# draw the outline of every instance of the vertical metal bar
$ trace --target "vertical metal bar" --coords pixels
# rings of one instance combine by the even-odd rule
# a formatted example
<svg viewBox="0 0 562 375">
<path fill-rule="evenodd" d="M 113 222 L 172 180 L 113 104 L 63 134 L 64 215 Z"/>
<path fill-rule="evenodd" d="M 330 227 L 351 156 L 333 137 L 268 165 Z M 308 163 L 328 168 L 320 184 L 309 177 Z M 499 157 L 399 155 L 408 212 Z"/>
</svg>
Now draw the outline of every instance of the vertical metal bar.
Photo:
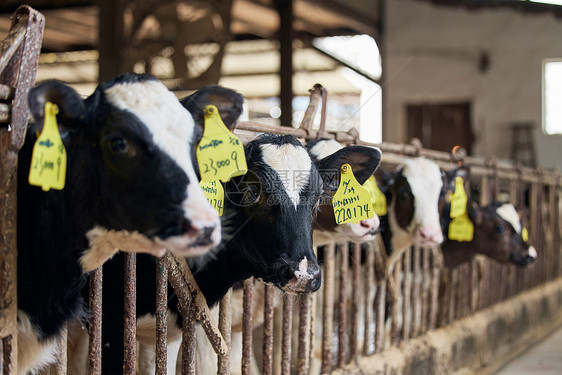
<svg viewBox="0 0 562 375">
<path fill-rule="evenodd" d="M 431 281 L 430 264 L 430 252 L 428 248 L 422 247 L 421 249 L 423 261 L 422 266 L 423 281 L 422 286 L 422 296 L 421 317 L 422 315 L 421 324 L 421 333 L 425 333 L 427 331 L 429 323 L 429 311 L 430 301 L 429 301 Z"/>
<path fill-rule="evenodd" d="M 123 370 L 125 375 L 134 375 L 136 372 L 135 368 L 136 366 L 136 253 L 125 253 L 125 259 L 124 282 L 124 358 Z"/>
<path fill-rule="evenodd" d="M 353 243 L 352 260 L 352 274 L 353 278 L 352 283 L 352 300 L 351 321 L 350 344 L 350 356 L 352 360 L 356 361 L 359 355 L 358 344 L 359 335 L 358 334 L 360 295 L 361 263 L 361 245 L 357 243 Z"/>
<path fill-rule="evenodd" d="M 195 308 L 193 300 L 182 312 L 182 322 L 183 327 L 182 332 L 182 368 L 181 375 L 195 375 L 195 361 L 196 345 L 193 344 L 196 342 L 196 329 Z"/>
<path fill-rule="evenodd" d="M 3 375 L 9 375 L 13 372 L 10 370 L 15 369 L 13 361 L 12 363 L 14 357 L 12 355 L 14 351 L 13 342 L 13 336 L 11 335 L 2 339 L 2 355 L 3 359 L 2 364 Z"/>
<path fill-rule="evenodd" d="M 450 323 L 454 321 L 457 317 L 456 312 L 456 306 L 458 290 L 458 269 L 453 269 L 451 273 L 450 272 L 451 277 L 450 282 L 450 297 L 448 303 L 449 303 L 448 316 L 448 322 Z"/>
<path fill-rule="evenodd" d="M 91 273 L 90 278 L 89 303 L 90 318 L 89 325 L 89 360 L 88 365 L 89 375 L 97 375 L 101 374 L 101 335 L 102 313 L 102 280 L 103 278 L 102 267 L 99 267 Z"/>
<path fill-rule="evenodd" d="M 477 259 L 472 259 L 470 263 L 471 267 L 471 281 L 472 285 L 471 292 L 471 313 L 478 311 L 479 307 L 479 280 L 480 276 Z"/>
<path fill-rule="evenodd" d="M 300 315 L 298 337 L 299 341 L 298 342 L 297 375 L 304 375 L 308 374 L 310 362 L 311 338 L 311 325 L 312 295 L 308 294 L 301 297 L 300 304 Z"/>
<path fill-rule="evenodd" d="M 412 250 L 413 246 L 404 253 L 403 260 L 403 276 L 404 280 L 403 293 L 402 316 L 403 314 L 402 323 L 402 337 L 404 341 L 408 341 L 410 337 L 411 333 L 411 325 L 412 321 L 411 308 L 411 298 L 412 276 L 411 264 L 412 258 Z"/>
<path fill-rule="evenodd" d="M 288 294 L 284 294 L 283 299 L 283 323 L 282 346 L 282 358 L 281 375 L 290 375 L 291 373 L 292 337 L 292 327 L 293 305 L 293 296 Z"/>
<path fill-rule="evenodd" d="M 219 305 L 220 309 L 219 316 L 219 327 L 227 347 L 231 349 L 232 305 L 232 289 L 231 288 L 221 300 Z M 218 375 L 226 375 L 230 374 L 230 365 L 231 357 L 230 350 L 226 353 L 218 356 Z"/>
<path fill-rule="evenodd" d="M 389 283 L 394 283 L 395 287 L 393 291 L 394 296 L 393 297 L 394 300 L 392 304 L 391 315 L 391 344 L 397 346 L 400 342 L 400 333 L 399 316 L 402 311 L 401 307 L 403 303 L 403 299 L 402 284 L 401 280 L 402 276 L 402 262 L 403 256 L 400 256 L 396 261 L 394 267 L 393 274 L 389 275 L 394 279 L 389 281 Z"/>
<path fill-rule="evenodd" d="M 268 284 L 265 286 L 264 319 L 264 332 L 263 355 L 263 375 L 273 375 L 273 356 L 274 334 L 274 287 Z"/>
<path fill-rule="evenodd" d="M 324 248 L 325 260 L 324 305 L 322 306 L 323 310 L 322 353 L 322 360 L 321 373 L 326 373 L 330 371 L 332 364 L 332 350 L 333 320 L 333 305 L 334 301 L 333 297 L 334 289 L 334 277 L 335 259 L 334 261 L 335 244 L 331 243 Z"/>
<path fill-rule="evenodd" d="M 414 251 L 413 258 L 413 267 L 412 272 L 413 276 L 412 309 L 412 316 L 413 328 L 411 334 L 412 337 L 415 337 L 419 335 L 421 330 L 421 286 L 422 282 L 421 267 L 420 260 L 421 262 L 421 249 L 419 246 L 415 246 L 413 250 Z"/>
<path fill-rule="evenodd" d="M 157 259 L 156 264 L 156 375 L 166 375 L 167 371 L 167 316 L 168 282 L 168 272 L 165 261 L 161 259 Z"/>
<path fill-rule="evenodd" d="M 243 289 L 244 293 L 243 302 L 243 348 L 241 370 L 243 375 L 250 375 L 252 352 L 252 342 L 253 338 L 252 335 L 253 293 L 253 285 L 254 279 L 250 278 L 244 281 Z"/>
<path fill-rule="evenodd" d="M 385 330 L 385 326 L 387 307 L 387 286 L 389 275 L 386 259 L 386 252 L 380 235 L 375 243 L 375 265 L 374 263 L 377 283 L 377 288 L 375 296 L 376 315 L 375 328 L 375 353 L 379 353 L 384 349 L 386 332 Z"/>
<path fill-rule="evenodd" d="M 481 206 L 485 206 L 489 204 L 491 201 L 490 194 L 489 177 L 486 175 L 482 175 L 481 178 L 480 202 Z"/>
<path fill-rule="evenodd" d="M 367 244 L 365 256 L 366 258 L 366 270 L 364 284 L 365 285 L 364 292 L 364 331 L 363 354 L 368 355 L 372 354 L 371 345 L 372 342 L 371 337 L 371 328 L 374 318 L 373 314 L 375 307 L 375 295 L 378 290 L 375 278 L 374 261 L 374 254 L 373 243 Z"/>
<path fill-rule="evenodd" d="M 348 318 L 347 309 L 347 291 L 348 279 L 349 257 L 349 247 L 347 242 L 339 246 L 341 256 L 339 288 L 338 311 L 338 354 L 337 359 L 338 367 L 343 367 L 347 361 L 346 359 L 347 349 L 347 322 Z"/>
<path fill-rule="evenodd" d="M 438 307 L 438 300 L 439 288 L 440 274 L 442 266 L 442 260 L 441 255 L 439 249 L 435 248 L 431 248 L 432 254 L 432 267 L 431 298 L 431 307 L 429 315 L 430 316 L 429 321 L 430 321 L 429 328 L 433 330 L 436 326 Z"/>
</svg>

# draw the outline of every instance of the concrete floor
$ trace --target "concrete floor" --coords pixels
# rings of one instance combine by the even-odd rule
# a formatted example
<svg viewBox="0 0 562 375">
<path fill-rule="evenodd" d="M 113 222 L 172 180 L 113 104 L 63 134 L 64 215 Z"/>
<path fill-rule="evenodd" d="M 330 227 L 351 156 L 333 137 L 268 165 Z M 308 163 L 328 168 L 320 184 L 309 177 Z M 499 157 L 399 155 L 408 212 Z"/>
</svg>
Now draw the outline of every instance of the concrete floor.
<svg viewBox="0 0 562 375">
<path fill-rule="evenodd" d="M 562 375 L 562 329 L 558 329 L 544 340 L 531 347 L 530 349 L 495 373 L 495 375 Z"/>
</svg>

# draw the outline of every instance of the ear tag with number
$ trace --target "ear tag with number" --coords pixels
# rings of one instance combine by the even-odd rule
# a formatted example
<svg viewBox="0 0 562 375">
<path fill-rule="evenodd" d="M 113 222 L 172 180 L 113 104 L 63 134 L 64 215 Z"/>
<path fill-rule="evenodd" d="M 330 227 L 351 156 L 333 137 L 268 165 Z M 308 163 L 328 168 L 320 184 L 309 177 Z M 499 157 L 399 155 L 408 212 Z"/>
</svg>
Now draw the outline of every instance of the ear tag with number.
<svg viewBox="0 0 562 375">
<path fill-rule="evenodd" d="M 528 242 L 528 231 L 526 227 L 523 227 L 521 232 L 522 238 L 524 242 Z"/>
<path fill-rule="evenodd" d="M 373 218 L 374 214 L 372 209 L 371 198 L 369 192 L 357 182 L 353 174 L 351 166 L 348 163 L 341 166 L 341 174 L 339 186 L 333 197 L 332 203 L 335 215 L 336 223 L 339 225 L 349 222 L 356 224 L 365 219 Z"/>
<path fill-rule="evenodd" d="M 461 176 L 457 176 L 455 179 L 455 192 L 451 196 L 451 200 L 450 217 L 455 218 L 466 214 L 467 199 L 468 200 L 466 192 L 464 188 L 464 182 Z"/>
<path fill-rule="evenodd" d="M 201 181 L 200 184 L 201 188 L 210 205 L 218 211 L 221 217 L 223 213 L 224 199 L 224 189 L 220 181 L 215 180 L 213 181 L 207 181 L 209 182 Z"/>
<path fill-rule="evenodd" d="M 454 218 L 449 225 L 448 238 L 451 240 L 462 242 L 468 242 L 473 240 L 474 230 L 474 226 L 466 213 Z"/>
<path fill-rule="evenodd" d="M 375 176 L 371 174 L 371 176 L 362 186 L 369 192 L 374 211 L 378 216 L 382 216 L 387 215 L 387 202 L 386 197 L 382 191 L 378 187 Z"/>
<path fill-rule="evenodd" d="M 196 153 L 202 181 L 207 181 L 220 180 L 224 182 L 228 181 L 233 177 L 243 175 L 247 173 L 247 167 L 243 144 L 235 135 L 230 132 L 223 122 L 216 106 L 212 105 L 207 105 L 204 110 L 205 122 L 203 137 L 197 146 Z"/>
<path fill-rule="evenodd" d="M 58 112 L 58 106 L 50 102 L 46 102 L 44 109 L 44 125 L 41 133 L 35 142 L 32 153 L 32 159 L 28 181 L 30 185 L 40 186 L 44 192 L 51 189 L 62 190 L 65 185 L 67 158 L 66 151 L 61 138 L 57 124 L 56 115 Z"/>
</svg>

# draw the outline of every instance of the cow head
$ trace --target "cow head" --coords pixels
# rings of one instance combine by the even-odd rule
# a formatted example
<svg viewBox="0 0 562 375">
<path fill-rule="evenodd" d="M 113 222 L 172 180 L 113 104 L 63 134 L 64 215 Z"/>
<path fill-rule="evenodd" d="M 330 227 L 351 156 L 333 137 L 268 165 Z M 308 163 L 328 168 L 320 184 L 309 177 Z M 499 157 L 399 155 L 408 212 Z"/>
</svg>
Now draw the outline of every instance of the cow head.
<svg viewBox="0 0 562 375">
<path fill-rule="evenodd" d="M 51 101 L 59 106 L 57 121 L 68 157 L 66 194 L 71 194 L 74 199 L 87 202 L 86 210 L 75 215 L 83 220 L 83 231 L 88 233 L 91 249 L 112 256 L 110 249 L 145 252 L 160 256 L 168 249 L 185 256 L 203 253 L 220 242 L 220 223 L 218 215 L 208 204 L 199 186 L 192 164 L 188 140 L 193 139 L 195 124 L 189 112 L 181 106 L 176 98 L 162 83 L 150 76 L 129 74 L 121 76 L 100 85 L 91 96 L 84 100 L 71 88 L 57 81 L 48 81 L 33 89 L 29 96 L 30 107 L 38 130 L 42 127 L 45 101 Z M 82 260 L 84 268 L 96 267 L 101 260 L 97 255 L 85 254 Z"/>
<path fill-rule="evenodd" d="M 476 251 L 500 262 L 506 263 L 510 262 L 521 266 L 525 266 L 533 262 L 537 258 L 537 253 L 534 247 L 529 245 L 523 238 L 522 233 L 523 228 L 520 215 L 512 204 L 508 203 L 493 202 L 493 203 L 478 210 L 478 213 L 474 221 L 475 227 L 474 239 L 473 241 Z"/>
<path fill-rule="evenodd" d="M 321 273 L 313 250 L 312 237 L 312 218 L 318 202 L 322 186 L 322 181 L 306 150 L 295 137 L 265 134 L 246 144 L 245 150 L 248 168 L 248 173 L 244 176 L 234 178 L 225 185 L 225 211 L 228 204 L 235 237 L 240 254 L 251 270 L 251 275 L 273 284 L 287 292 L 299 293 L 316 291 L 321 286 Z"/>
<path fill-rule="evenodd" d="M 421 245 L 434 246 L 443 242 L 443 236 L 441 228 L 438 203 L 443 183 L 441 173 L 437 164 L 423 157 L 419 157 L 405 160 L 386 181 L 377 179 L 377 183 L 386 184 L 381 190 L 386 193 L 389 204 L 389 212 L 388 216 L 389 228 L 392 235 L 392 249 L 401 250 L 415 242 Z"/>
<path fill-rule="evenodd" d="M 313 224 L 314 232 L 314 244 L 318 246 L 331 242 L 366 242 L 374 239 L 379 230 L 380 221 L 376 213 L 372 219 L 362 220 L 358 223 L 347 223 L 337 226 L 332 205 L 332 198 L 338 188 L 341 164 L 351 164 L 354 176 L 361 185 L 373 174 L 379 164 L 381 155 L 380 150 L 372 147 L 356 146 L 345 147 L 335 140 L 320 140 L 307 143 L 307 146 L 324 181 L 323 188 L 322 201 Z"/>
</svg>

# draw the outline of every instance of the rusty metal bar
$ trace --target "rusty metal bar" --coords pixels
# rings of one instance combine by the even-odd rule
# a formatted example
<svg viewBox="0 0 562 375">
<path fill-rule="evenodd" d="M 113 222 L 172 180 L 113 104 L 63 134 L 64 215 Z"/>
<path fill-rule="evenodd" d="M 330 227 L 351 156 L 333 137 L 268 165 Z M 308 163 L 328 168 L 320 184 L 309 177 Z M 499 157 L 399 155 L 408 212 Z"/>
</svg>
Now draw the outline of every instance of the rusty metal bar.
<svg viewBox="0 0 562 375">
<path fill-rule="evenodd" d="M 243 344 L 242 363 L 241 367 L 242 375 L 250 375 L 252 352 L 252 335 L 253 293 L 253 278 L 250 278 L 244 281 L 243 290 L 243 332 Z"/>
<path fill-rule="evenodd" d="M 90 274 L 89 299 L 89 310 L 90 314 L 89 327 L 89 348 L 88 375 L 96 375 L 101 374 L 101 341 L 102 307 L 102 284 L 103 276 L 102 267 L 99 267 Z"/>
<path fill-rule="evenodd" d="M 312 308 L 312 294 L 308 294 L 301 297 L 300 304 L 300 314 L 298 334 L 297 369 L 297 375 L 304 375 L 308 374 L 310 362 L 311 348 L 311 330 Z"/>
<path fill-rule="evenodd" d="M 194 305 L 193 301 L 182 308 L 182 342 L 181 346 L 182 354 L 181 375 L 195 375 L 195 363 L 196 345 L 193 344 L 196 342 L 196 308 Z"/>
<path fill-rule="evenodd" d="M 165 261 L 158 259 L 156 261 L 156 370 L 156 375 L 166 375 L 167 371 L 167 321 L 168 279 L 168 272 Z"/>
<path fill-rule="evenodd" d="M 413 326 L 411 334 L 412 337 L 417 337 L 421 332 L 421 306 L 422 302 L 421 300 L 422 296 L 421 289 L 422 283 L 421 264 L 421 248 L 418 246 L 414 246 L 412 275 L 413 273 L 412 303 L 413 301 L 412 308 Z"/>
<path fill-rule="evenodd" d="M 391 312 L 391 344 L 397 346 L 400 342 L 400 331 L 399 316 L 402 311 L 401 307 L 403 303 L 402 284 L 401 280 L 402 274 L 402 262 L 401 257 L 396 260 L 393 271 L 390 276 L 389 285 L 395 287 L 391 288 L 392 290 L 393 298 Z"/>
<path fill-rule="evenodd" d="M 347 361 L 346 359 L 348 342 L 347 337 L 347 323 L 348 318 L 347 309 L 347 290 L 348 280 L 349 258 L 349 247 L 347 243 L 339 245 L 340 260 L 339 287 L 338 310 L 338 349 L 337 362 L 339 367 L 343 367 Z"/>
<path fill-rule="evenodd" d="M 12 335 L 2 338 L 2 358 L 3 356 L 2 365 L 3 375 L 9 375 L 13 373 L 12 369 L 15 369 L 15 365 L 12 361 L 14 357 L 13 356 L 14 350 L 13 341 L 13 336 Z"/>
<path fill-rule="evenodd" d="M 284 294 L 283 299 L 283 313 L 282 336 L 282 354 L 281 375 L 291 375 L 292 335 L 292 327 L 293 305 L 293 296 L 288 294 Z"/>
<path fill-rule="evenodd" d="M 265 286 L 264 319 L 264 332 L 263 355 L 263 375 L 273 375 L 273 356 L 274 334 L 274 286 L 268 284 Z"/>
<path fill-rule="evenodd" d="M 428 323 L 430 300 L 429 302 L 431 280 L 430 265 L 430 252 L 427 248 L 421 247 L 420 250 L 422 254 L 422 276 L 423 274 L 422 288 L 421 323 L 421 328 L 420 326 L 421 333 L 425 333 L 428 328 Z"/>
<path fill-rule="evenodd" d="M 357 361 L 359 353 L 358 344 L 358 333 L 360 302 L 360 291 L 361 269 L 361 245 L 354 242 L 352 252 L 352 276 L 351 305 L 351 328 L 349 338 L 349 352 L 351 360 Z"/>
<path fill-rule="evenodd" d="M 219 307 L 220 307 L 219 318 L 219 328 L 221 332 L 227 347 L 231 347 L 231 338 L 232 316 L 232 289 L 229 289 L 226 295 L 221 299 Z M 230 352 L 226 353 L 218 356 L 218 361 L 217 365 L 218 371 L 218 375 L 226 375 L 230 374 L 230 363 L 231 359 Z"/>
<path fill-rule="evenodd" d="M 412 319 L 411 308 L 411 304 L 412 272 L 411 268 L 412 254 L 412 247 L 405 252 L 402 260 L 403 262 L 403 285 L 402 294 L 403 298 L 402 311 L 403 318 L 402 319 L 402 339 L 407 342 L 411 335 L 411 325 Z"/>
<path fill-rule="evenodd" d="M 429 329 L 434 329 L 436 326 L 438 311 L 438 302 L 439 288 L 440 274 L 443 262 L 441 254 L 439 249 L 435 247 L 431 248 L 432 254 L 432 270 L 431 293 L 431 301 L 429 315 Z"/>
<path fill-rule="evenodd" d="M 450 295 L 448 303 L 449 308 L 448 309 L 448 323 L 452 322 L 457 318 L 456 311 L 456 305 L 458 292 L 458 269 L 453 269 L 450 274 L 451 278 L 450 281 Z"/>
<path fill-rule="evenodd" d="M 332 346 L 333 326 L 334 284 L 335 262 L 335 244 L 332 243 L 324 247 L 325 263 L 324 292 L 323 316 L 322 335 L 322 360 L 321 373 L 329 373 L 332 366 Z"/>
<path fill-rule="evenodd" d="M 136 366 L 136 253 L 125 253 L 124 285 L 124 359 L 123 370 L 125 375 L 134 375 L 136 372 L 135 368 Z"/>
<path fill-rule="evenodd" d="M 374 244 L 368 242 L 365 246 L 365 259 L 366 269 L 364 283 L 364 327 L 363 350 L 363 355 L 368 355 L 372 354 L 372 350 L 371 327 L 374 323 L 375 297 L 377 290 L 377 286 L 375 276 L 374 261 L 375 253 L 373 248 Z"/>
</svg>

